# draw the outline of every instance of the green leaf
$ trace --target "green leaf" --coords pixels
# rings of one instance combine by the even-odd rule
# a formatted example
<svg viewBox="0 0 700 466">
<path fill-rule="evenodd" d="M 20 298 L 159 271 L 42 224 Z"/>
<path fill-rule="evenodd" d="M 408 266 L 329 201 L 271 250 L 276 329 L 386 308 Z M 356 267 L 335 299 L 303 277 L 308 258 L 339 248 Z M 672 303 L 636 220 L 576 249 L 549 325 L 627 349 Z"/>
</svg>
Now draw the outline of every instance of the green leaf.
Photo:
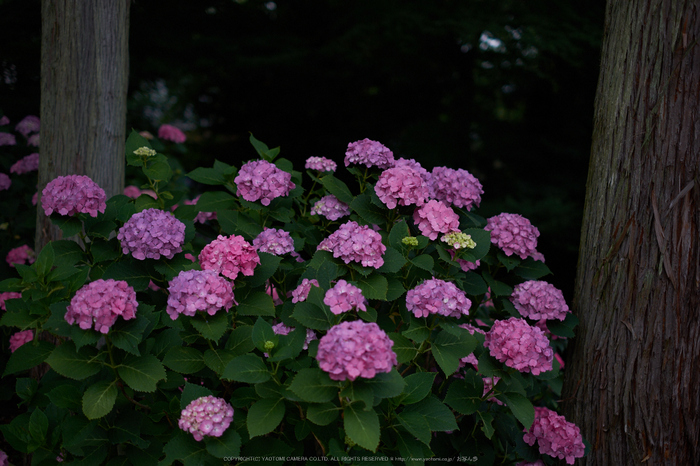
<svg viewBox="0 0 700 466">
<path fill-rule="evenodd" d="M 254 275 L 251 277 L 246 279 L 253 288 L 258 287 L 263 285 L 277 270 L 283 257 L 263 252 L 258 252 L 261 262 L 260 264 L 255 267 Z"/>
<path fill-rule="evenodd" d="M 51 242 L 54 252 L 54 263 L 63 265 L 64 266 L 71 266 L 77 264 L 83 257 L 84 251 L 75 241 L 65 240 L 57 240 Z"/>
<path fill-rule="evenodd" d="M 204 386 L 198 384 L 194 384 L 187 382 L 185 382 L 181 397 L 180 398 L 180 409 L 182 410 L 186 408 L 191 402 L 201 397 L 213 395 L 212 391 Z"/>
<path fill-rule="evenodd" d="M 466 376 L 464 380 L 454 380 L 449 387 L 444 402 L 457 412 L 466 415 L 470 415 L 477 411 L 482 402 L 483 388 L 483 380 L 472 371 L 468 371 L 471 376 Z"/>
<path fill-rule="evenodd" d="M 362 380 L 362 383 L 371 388 L 375 398 L 381 399 L 394 397 L 400 395 L 403 391 L 406 384 L 403 377 L 398 372 L 394 367 L 389 373 L 377 373 L 373 379 Z"/>
<path fill-rule="evenodd" d="M 138 357 L 129 357 L 120 364 L 117 369 L 119 375 L 125 383 L 134 390 L 144 392 L 155 392 L 158 381 L 166 379 L 166 374 L 165 369 L 160 361 L 154 355 L 148 354 Z"/>
<path fill-rule="evenodd" d="M 471 271 L 466 273 L 465 277 L 462 280 L 462 284 L 461 288 L 466 294 L 474 296 L 481 295 L 485 294 L 488 290 L 488 286 L 481 276 L 474 272 Z"/>
<path fill-rule="evenodd" d="M 417 349 L 411 342 L 409 339 L 398 333 L 392 333 L 394 332 L 388 334 L 389 338 L 394 342 L 392 349 L 397 356 L 397 360 L 398 364 L 404 364 L 414 359 L 417 354 Z"/>
<path fill-rule="evenodd" d="M 200 197 L 195 206 L 196 210 L 203 212 L 217 212 L 225 210 L 235 209 L 237 205 L 236 199 L 230 194 L 224 191 L 209 191 L 203 193 Z"/>
<path fill-rule="evenodd" d="M 155 270 L 162 274 L 163 274 L 165 280 L 169 282 L 181 272 L 185 270 L 197 269 L 197 263 L 193 262 L 182 253 L 175 255 L 172 259 L 165 261 L 158 261 L 154 266 Z"/>
<path fill-rule="evenodd" d="M 328 402 L 337 397 L 339 389 L 338 382 L 332 381 L 325 372 L 318 368 L 306 368 L 299 371 L 294 378 L 289 388 L 295 394 L 305 401 L 319 403 Z"/>
<path fill-rule="evenodd" d="M 279 153 L 279 148 L 275 148 L 271 150 L 264 142 L 255 139 L 251 131 L 250 135 L 249 140 L 251 144 L 255 149 L 259 156 L 265 160 L 272 162 L 277 154 Z"/>
<path fill-rule="evenodd" d="M 134 151 L 141 147 L 146 147 L 151 149 L 151 146 L 148 140 L 133 129 L 127 139 L 125 146 L 127 165 L 141 167 L 142 165 L 141 157 L 135 154 L 134 155 Z"/>
<path fill-rule="evenodd" d="M 191 347 L 175 346 L 168 351 L 163 359 L 163 364 L 167 367 L 177 372 L 184 374 L 194 374 L 206 366 L 201 351 Z"/>
<path fill-rule="evenodd" d="M 315 330 L 324 331 L 333 326 L 334 319 L 332 314 L 324 307 L 322 308 L 308 301 L 306 301 L 297 303 L 291 317 L 306 327 Z"/>
<path fill-rule="evenodd" d="M 399 250 L 403 249 L 404 247 L 402 240 L 406 237 L 410 236 L 409 228 L 405 220 L 401 220 L 394 224 L 391 228 L 388 238 L 388 245 Z"/>
<path fill-rule="evenodd" d="M 65 238 L 69 238 L 78 234 L 82 231 L 83 227 L 82 222 L 78 218 L 74 217 L 69 217 L 63 216 L 57 217 L 55 213 L 49 217 L 52 223 L 60 228 Z"/>
<path fill-rule="evenodd" d="M 397 273 L 405 265 L 407 261 L 405 257 L 397 250 L 389 246 L 382 257 L 384 261 L 383 265 L 377 270 L 378 273 L 382 274 L 393 273 Z"/>
<path fill-rule="evenodd" d="M 46 276 L 54 265 L 55 256 L 53 247 L 50 242 L 44 246 L 39 253 L 35 261 L 34 266 L 39 276 L 42 277 Z"/>
<path fill-rule="evenodd" d="M 401 281 L 393 277 L 388 279 L 387 297 L 386 298 L 387 301 L 395 301 L 401 297 L 406 291 Z"/>
<path fill-rule="evenodd" d="M 109 239 L 111 235 L 117 227 L 116 223 L 109 221 L 98 221 L 93 224 L 88 228 L 87 232 L 88 236 L 93 237 L 98 237 L 106 239 Z"/>
<path fill-rule="evenodd" d="M 411 263 L 417 267 L 430 272 L 434 266 L 434 261 L 431 255 L 424 254 L 416 257 L 410 260 Z"/>
<path fill-rule="evenodd" d="M 29 433 L 36 444 L 40 445 L 44 443 L 48 432 L 49 424 L 49 420 L 44 412 L 37 408 L 31 414 L 28 427 Z"/>
<path fill-rule="evenodd" d="M 196 330 L 205 338 L 212 341 L 218 341 L 230 327 L 229 322 L 228 313 L 221 310 L 212 316 L 207 313 L 199 312 L 192 318 L 189 321 Z"/>
<path fill-rule="evenodd" d="M 247 353 L 253 350 L 255 346 L 252 340 L 252 326 L 242 325 L 233 330 L 226 343 L 225 349 L 230 352 L 235 356 Z"/>
<path fill-rule="evenodd" d="M 142 340 L 144 330 L 150 325 L 150 321 L 145 317 L 140 314 L 137 318 L 126 321 L 121 319 L 112 327 L 109 334 L 111 341 L 114 346 L 130 353 L 139 357 L 140 353 L 138 347 Z"/>
<path fill-rule="evenodd" d="M 267 361 L 274 362 L 282 361 L 288 359 L 296 359 L 303 349 L 306 337 L 306 330 L 303 328 L 297 328 L 286 335 L 279 335 L 279 343 L 271 353 Z"/>
<path fill-rule="evenodd" d="M 23 330 L 36 327 L 43 317 L 30 314 L 29 304 L 23 301 L 22 307 L 6 302 L 6 307 L 8 310 L 0 319 L 0 325 L 11 327 L 16 327 Z M 21 297 L 16 299 L 21 300 Z"/>
<path fill-rule="evenodd" d="M 525 430 L 529 430 L 534 421 L 535 413 L 533 405 L 528 398 L 518 393 L 512 392 L 506 392 L 501 395 L 513 414 L 523 425 Z"/>
<path fill-rule="evenodd" d="M 148 158 L 145 167 L 142 168 L 143 173 L 151 180 L 166 183 L 170 180 L 173 174 L 173 171 L 168 162 L 167 157 L 162 154 L 156 154 L 156 155 Z"/>
<path fill-rule="evenodd" d="M 424 319 L 419 319 L 411 317 L 409 329 L 403 332 L 402 335 L 417 343 L 421 343 L 427 339 L 430 335 L 431 331 L 427 326 Z"/>
<path fill-rule="evenodd" d="M 429 446 L 432 436 L 432 432 L 426 417 L 420 413 L 405 410 L 398 414 L 397 418 L 402 426 L 417 439 L 427 446 Z"/>
<path fill-rule="evenodd" d="M 272 342 L 276 347 L 280 338 L 278 336 L 273 330 L 271 325 L 259 316 L 253 327 L 253 331 L 251 336 L 254 344 L 260 352 L 271 352 L 265 348 L 265 343 L 268 341 Z"/>
<path fill-rule="evenodd" d="M 163 452 L 167 456 L 158 464 L 165 465 L 173 464 L 176 460 L 181 462 L 185 466 L 199 466 L 207 464 L 211 459 L 204 443 L 195 441 L 192 436 L 179 430 L 167 443 L 163 448 Z"/>
<path fill-rule="evenodd" d="M 267 295 L 265 292 L 257 291 L 252 292 L 241 301 L 237 307 L 236 311 L 238 316 L 264 316 L 275 317 L 275 307 L 271 296 Z"/>
<path fill-rule="evenodd" d="M 543 262 L 537 261 L 530 257 L 521 262 L 512 272 L 527 280 L 537 280 L 552 273 L 551 271 Z"/>
<path fill-rule="evenodd" d="M 335 420 L 338 416 L 340 412 L 340 408 L 334 404 L 329 402 L 324 403 L 314 404 L 309 405 L 307 412 L 307 418 L 315 424 L 322 426 L 326 426 Z"/>
<path fill-rule="evenodd" d="M 87 388 L 82 398 L 82 408 L 83 412 L 88 419 L 98 419 L 108 414 L 113 408 L 118 394 L 117 383 L 116 379 L 111 381 L 101 381 L 94 384 Z"/>
<path fill-rule="evenodd" d="M 358 280 L 357 285 L 362 291 L 363 296 L 368 299 L 382 300 L 386 300 L 386 298 L 388 287 L 388 281 L 384 276 L 378 273 L 374 273 L 366 277 Z"/>
<path fill-rule="evenodd" d="M 66 341 L 51 352 L 46 361 L 53 370 L 62 375 L 71 379 L 78 380 L 82 380 L 95 374 L 101 369 L 102 365 L 95 360 L 96 351 L 92 348 L 84 348 L 78 352 L 73 341 Z"/>
<path fill-rule="evenodd" d="M 476 243 L 476 248 L 468 250 L 474 258 L 474 261 L 482 259 L 489 251 L 491 244 L 491 237 L 490 232 L 479 228 L 468 228 L 463 231 L 463 233 L 470 235 L 472 240 Z"/>
<path fill-rule="evenodd" d="M 380 437 L 380 430 L 379 419 L 375 410 L 363 410 L 355 403 L 345 406 L 343 411 L 345 432 L 356 444 L 375 453 L 378 446 Z"/>
<path fill-rule="evenodd" d="M 219 375 L 221 375 L 226 366 L 235 355 L 233 352 L 219 349 L 207 349 L 204 354 L 204 361 L 207 366 L 208 367 Z"/>
<path fill-rule="evenodd" d="M 423 466 L 425 463 L 425 458 L 431 458 L 434 456 L 430 450 L 423 444 L 415 441 L 416 437 L 402 431 L 397 431 L 397 444 L 398 450 L 402 458 L 404 459 L 407 466 Z"/>
<path fill-rule="evenodd" d="M 515 255 L 509 256 L 499 250 L 496 255 L 499 262 L 501 264 L 505 267 L 508 272 L 512 271 L 515 267 L 519 265 L 521 261 L 519 257 Z"/>
<path fill-rule="evenodd" d="M 351 205 L 354 199 L 352 194 L 350 190 L 346 184 L 342 181 L 336 178 L 332 174 L 327 174 L 321 178 L 321 182 L 328 192 L 334 195 L 337 199 L 346 204 Z"/>
<path fill-rule="evenodd" d="M 375 400 L 374 393 L 371 387 L 366 384 L 364 379 L 358 379 L 344 386 L 338 395 L 342 398 L 344 398 L 356 403 L 361 403 L 365 406 L 363 409 L 368 410 L 372 409 Z"/>
<path fill-rule="evenodd" d="M 108 280 L 106 279 L 122 280 L 126 281 L 136 292 L 144 291 L 147 289 L 151 279 L 152 278 L 142 262 L 135 259 L 126 259 L 110 264 L 106 269 L 101 279 Z"/>
<path fill-rule="evenodd" d="M 448 331 L 442 330 L 437 336 L 433 342 L 431 349 L 436 361 L 447 377 L 451 375 L 458 369 L 460 359 L 467 356 L 474 351 L 477 342 L 474 337 L 465 332 L 458 336 Z"/>
<path fill-rule="evenodd" d="M 350 204 L 350 208 L 354 211 L 368 224 L 383 224 L 386 220 L 385 212 L 387 212 L 386 208 L 379 207 L 371 202 L 371 195 L 368 190 L 366 192 L 354 198 Z"/>
<path fill-rule="evenodd" d="M 227 182 L 224 176 L 219 170 L 212 168 L 199 167 L 186 174 L 186 176 L 191 179 L 197 182 L 208 185 L 223 185 Z"/>
<path fill-rule="evenodd" d="M 267 434 L 276 428 L 283 419 L 285 411 L 285 404 L 284 399 L 271 399 L 267 398 L 258 401 L 251 406 L 249 410 L 246 422 L 250 438 Z"/>
<path fill-rule="evenodd" d="M 247 354 L 235 357 L 226 365 L 221 378 L 246 383 L 261 383 L 270 379 L 271 375 L 263 360 L 258 356 L 250 354 Z"/>
<path fill-rule="evenodd" d="M 506 284 L 502 282 L 498 281 L 493 278 L 489 272 L 484 270 L 482 273 L 482 276 L 491 289 L 492 295 L 499 296 L 509 296 L 513 293 L 513 288 Z"/>
<path fill-rule="evenodd" d="M 402 393 L 397 397 L 403 405 L 408 405 L 416 403 L 424 399 L 430 392 L 437 372 L 418 372 L 405 377 L 405 386 Z"/>
<path fill-rule="evenodd" d="M 487 438 L 491 440 L 491 438 L 495 432 L 495 428 L 493 427 L 492 423 L 494 419 L 493 415 L 491 413 L 478 411 L 476 413 L 481 420 L 483 424 L 481 428 Z"/>
<path fill-rule="evenodd" d="M 77 386 L 68 384 L 63 384 L 52 389 L 47 395 L 49 399 L 56 407 L 66 409 L 73 411 L 77 411 L 81 409 L 81 398 L 82 392 Z"/>
<path fill-rule="evenodd" d="M 240 454 L 240 449 L 242 441 L 241 437 L 233 428 L 229 428 L 219 437 L 206 436 L 204 439 L 207 451 L 213 456 L 217 458 L 238 457 Z"/>
<path fill-rule="evenodd" d="M 412 404 L 406 407 L 399 416 L 405 418 L 408 414 L 417 415 L 425 420 L 431 431 L 451 431 L 458 430 L 454 415 L 447 406 L 440 401 L 433 395 L 432 395 L 415 404 Z"/>
<path fill-rule="evenodd" d="M 140 212 L 147 209 L 153 208 L 160 209 L 160 205 L 158 204 L 157 200 L 152 197 L 151 195 L 147 194 L 141 194 L 136 200 L 134 204 L 134 212 Z"/>
</svg>

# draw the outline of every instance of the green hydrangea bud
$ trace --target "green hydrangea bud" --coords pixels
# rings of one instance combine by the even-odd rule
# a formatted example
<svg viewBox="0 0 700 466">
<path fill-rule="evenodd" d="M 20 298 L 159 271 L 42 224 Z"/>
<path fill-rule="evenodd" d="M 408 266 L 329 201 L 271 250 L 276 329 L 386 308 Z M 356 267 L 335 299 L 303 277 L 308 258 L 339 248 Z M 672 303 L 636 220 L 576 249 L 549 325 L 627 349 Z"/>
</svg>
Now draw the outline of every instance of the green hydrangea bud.
<svg viewBox="0 0 700 466">
<path fill-rule="evenodd" d="M 418 245 L 418 239 L 415 237 L 411 236 L 407 236 L 402 239 L 402 243 L 405 245 L 415 247 L 419 246 Z"/>
<path fill-rule="evenodd" d="M 349 447 L 353 447 L 357 445 L 356 444 L 346 433 L 345 437 L 345 441 L 344 439 L 345 444 L 349 446 Z"/>
<path fill-rule="evenodd" d="M 268 351 L 272 350 L 275 346 L 275 343 L 271 341 L 265 341 L 264 346 L 264 348 L 267 352 Z"/>
<path fill-rule="evenodd" d="M 449 245 L 455 249 L 460 249 L 467 248 L 472 249 L 476 247 L 476 243 L 471 239 L 471 236 L 464 233 L 455 231 L 446 234 L 442 236 L 441 240 Z"/>
<path fill-rule="evenodd" d="M 148 157 L 156 155 L 156 151 L 152 149 L 147 148 L 149 147 L 142 146 L 135 150 L 134 153 L 135 154 L 140 156 L 144 156 Z"/>
</svg>

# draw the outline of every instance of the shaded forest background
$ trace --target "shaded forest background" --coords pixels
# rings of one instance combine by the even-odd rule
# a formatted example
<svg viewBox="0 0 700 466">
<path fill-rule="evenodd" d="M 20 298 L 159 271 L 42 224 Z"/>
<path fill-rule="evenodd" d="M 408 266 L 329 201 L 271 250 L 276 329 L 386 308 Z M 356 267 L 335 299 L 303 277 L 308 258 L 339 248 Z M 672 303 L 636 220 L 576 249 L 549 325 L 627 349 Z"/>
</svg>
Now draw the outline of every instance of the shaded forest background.
<svg viewBox="0 0 700 466">
<path fill-rule="evenodd" d="M 547 279 L 564 292 L 568 302 L 572 300 L 592 130 L 593 101 L 597 82 L 605 2 L 477 0 L 427 2 L 388 0 L 345 2 L 330 0 L 261 1 L 257 0 L 133 0 L 130 21 L 130 77 L 127 128 L 155 132 L 161 123 L 175 124 L 188 133 L 187 149 L 177 156 L 185 170 L 211 165 L 215 158 L 237 166 L 256 155 L 248 143 L 249 132 L 272 147 L 281 146 L 283 156 L 294 161 L 298 170 L 308 156 L 326 156 L 342 164 L 347 143 L 366 137 L 384 143 L 397 157 L 414 158 L 429 169 L 438 165 L 467 169 L 481 180 L 485 191 L 479 213 L 486 217 L 502 212 L 522 213 L 542 232 L 538 247 L 555 275 Z M 28 114 L 38 115 L 41 27 L 40 0 L 0 0 L 0 111 L 15 123 Z"/>
</svg>

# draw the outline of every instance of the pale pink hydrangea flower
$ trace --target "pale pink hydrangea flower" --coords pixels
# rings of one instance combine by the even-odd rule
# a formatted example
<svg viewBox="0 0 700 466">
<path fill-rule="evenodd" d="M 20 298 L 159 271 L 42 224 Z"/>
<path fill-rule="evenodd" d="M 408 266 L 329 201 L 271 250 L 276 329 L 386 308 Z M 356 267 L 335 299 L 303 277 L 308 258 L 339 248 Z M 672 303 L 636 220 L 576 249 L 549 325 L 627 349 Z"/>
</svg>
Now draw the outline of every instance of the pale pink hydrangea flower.
<svg viewBox="0 0 700 466">
<path fill-rule="evenodd" d="M 18 348 L 26 343 L 30 342 L 34 339 L 34 334 L 33 330 L 26 330 L 24 331 L 17 332 L 10 336 L 9 343 L 9 349 L 13 354 Z"/>
<path fill-rule="evenodd" d="M 535 375 L 552 370 L 553 351 L 546 336 L 542 330 L 534 326 L 529 325 L 524 319 L 512 317 L 506 320 L 496 320 L 491 328 L 486 334 L 484 345 L 489 351 L 492 356 L 507 366 L 522 372 Z"/>
<path fill-rule="evenodd" d="M 170 281 L 168 290 L 169 294 L 166 311 L 173 321 L 181 314 L 192 317 L 199 311 L 214 316 L 221 308 L 228 312 L 235 302 L 231 283 L 213 270 L 189 270 L 181 272 Z"/>
<path fill-rule="evenodd" d="M 471 302 L 466 296 L 466 294 L 453 283 L 439 279 L 433 278 L 424 282 L 407 292 L 406 299 L 407 310 L 414 313 L 416 318 L 426 317 L 430 314 L 437 314 L 450 317 L 455 317 L 459 318 L 463 315 L 468 315 Z"/>
<path fill-rule="evenodd" d="M 186 135 L 178 128 L 174 126 L 168 124 L 164 124 L 159 127 L 158 132 L 158 137 L 161 139 L 174 142 L 175 143 L 184 143 L 186 139 Z"/>
<path fill-rule="evenodd" d="M 340 279 L 333 287 L 326 292 L 323 303 L 330 307 L 331 312 L 336 315 L 355 309 L 357 311 L 367 311 L 365 304 L 366 300 L 362 293 L 361 289 Z"/>
<path fill-rule="evenodd" d="M 413 218 L 421 233 L 432 240 L 436 240 L 440 233 L 444 234 L 454 231 L 459 231 L 459 218 L 452 208 L 437 200 L 430 200 L 414 211 Z"/>
<path fill-rule="evenodd" d="M 39 153 L 33 153 L 26 156 L 18 161 L 12 165 L 10 169 L 10 173 L 22 174 L 38 170 L 39 164 Z"/>
<path fill-rule="evenodd" d="M 295 184 L 291 180 L 291 174 L 280 169 L 270 162 L 263 160 L 254 160 L 243 165 L 239 171 L 234 181 L 237 186 L 237 195 L 248 201 L 253 202 L 259 200 L 263 205 L 268 206 L 272 200 L 278 197 L 289 195 L 290 191 L 295 188 Z"/>
<path fill-rule="evenodd" d="M 32 134 L 27 140 L 27 145 L 30 146 L 38 147 L 39 145 L 40 139 L 40 135 L 41 134 L 37 133 L 36 134 Z"/>
<path fill-rule="evenodd" d="M 370 379 L 375 377 L 377 373 L 389 373 L 397 363 L 397 357 L 392 348 L 393 342 L 376 323 L 366 323 L 359 320 L 350 322 L 346 321 L 329 329 L 326 335 L 320 339 L 316 357 L 322 370 L 326 372 L 332 380 L 342 381 L 348 379 L 352 381 L 359 377 Z"/>
<path fill-rule="evenodd" d="M 185 237 L 185 225 L 171 213 L 157 209 L 151 208 L 134 214 L 119 230 L 117 238 L 120 242 L 124 254 L 131 253 L 134 258 L 139 260 L 152 259 L 158 260 L 162 256 L 171 260 L 175 254 L 181 252 Z"/>
<path fill-rule="evenodd" d="M 8 117 L 7 116 L 4 116 L 0 117 L 0 126 L 9 125 L 10 123 L 10 121 Z"/>
<path fill-rule="evenodd" d="M 332 160 L 325 157 L 312 156 L 307 159 L 305 164 L 305 168 L 315 170 L 322 172 L 335 172 L 337 168 L 337 164 Z"/>
<path fill-rule="evenodd" d="M 388 168 L 381 173 L 374 188 L 379 199 L 390 209 L 396 208 L 397 204 L 402 206 L 415 205 L 422 206 L 430 194 L 429 187 L 424 181 L 419 172 L 407 166 Z"/>
<path fill-rule="evenodd" d="M 279 323 L 272 326 L 272 329 L 275 334 L 282 335 L 287 335 L 296 329 L 293 327 L 288 327 L 283 323 Z M 318 339 L 314 331 L 307 328 L 306 333 L 305 341 L 303 347 L 304 350 L 308 349 L 308 346 L 311 341 Z"/>
<path fill-rule="evenodd" d="M 7 190 L 9 189 L 12 183 L 10 178 L 7 174 L 3 173 L 0 173 L 0 191 Z"/>
<path fill-rule="evenodd" d="M 76 292 L 67 308 L 65 319 L 72 326 L 76 321 L 82 330 L 93 328 L 100 333 L 106 334 L 120 315 L 125 320 L 134 319 L 138 305 L 134 290 L 126 281 L 110 279 L 106 280 L 100 279 L 85 285 Z"/>
<path fill-rule="evenodd" d="M 284 230 L 272 228 L 265 228 L 253 241 L 253 245 L 259 252 L 263 252 L 279 256 L 289 253 L 294 253 L 294 242 L 290 234 Z"/>
<path fill-rule="evenodd" d="M 519 284 L 515 286 L 510 298 L 511 302 L 522 316 L 534 320 L 546 319 L 549 320 L 556 319 L 563 321 L 570 310 L 566 303 L 562 292 L 548 282 L 535 280 L 531 280 Z"/>
<path fill-rule="evenodd" d="M 216 220 L 217 216 L 216 212 L 205 212 L 199 211 L 194 219 L 194 223 L 204 223 L 210 220 Z M 184 203 L 186 205 L 196 205 L 199 200 L 201 196 L 197 196 L 191 200 L 185 200 Z"/>
<path fill-rule="evenodd" d="M 352 261 L 361 263 L 363 266 L 368 267 L 380 268 L 384 263 L 383 256 L 386 250 L 386 246 L 381 243 L 381 235 L 366 225 L 360 226 L 357 222 L 349 221 L 341 226 L 333 233 L 319 244 L 317 249 L 332 252 L 335 258 L 340 258 L 347 264 Z"/>
<path fill-rule="evenodd" d="M 0 132 L 0 146 L 4 146 L 6 145 L 11 146 L 16 145 L 16 140 L 15 136 L 9 133 L 4 132 Z"/>
<path fill-rule="evenodd" d="M 567 464 L 574 464 L 576 458 L 584 457 L 585 447 L 579 427 L 573 423 L 566 421 L 565 417 L 558 414 L 550 409 L 542 407 L 535 407 L 535 419 L 530 429 L 525 431 L 523 439 L 530 446 L 537 442 L 540 454 L 544 454 L 561 459 L 565 459 Z"/>
<path fill-rule="evenodd" d="M 142 195 L 142 194 L 146 194 L 150 196 L 155 199 L 157 199 L 157 196 L 155 192 L 151 190 L 142 190 L 136 186 L 130 185 L 124 188 L 123 194 L 133 199 L 136 199 Z"/>
<path fill-rule="evenodd" d="M 30 264 L 34 263 L 35 259 L 35 253 L 27 244 L 11 249 L 6 256 L 6 260 L 10 267 L 15 267 L 15 264 Z"/>
<path fill-rule="evenodd" d="M 246 276 L 252 276 L 254 272 L 254 268 L 261 263 L 256 248 L 246 241 L 242 236 L 234 235 L 227 237 L 220 235 L 214 240 L 204 247 L 200 253 L 198 259 L 203 270 L 213 270 L 233 280 L 241 273 Z"/>
<path fill-rule="evenodd" d="M 302 302 L 306 301 L 312 285 L 318 287 L 319 287 L 319 282 L 315 279 L 311 279 L 311 280 L 304 278 L 301 283 L 296 289 L 292 291 L 292 303 Z"/>
<path fill-rule="evenodd" d="M 233 419 L 234 410 L 230 404 L 226 402 L 223 398 L 219 398 L 209 395 L 194 400 L 181 412 L 181 416 L 178 422 L 178 426 L 181 430 L 191 433 L 196 441 L 201 441 L 205 436 L 212 437 L 220 437 L 226 430 Z"/>
<path fill-rule="evenodd" d="M 491 242 L 500 248 L 508 256 L 515 254 L 524 259 L 536 253 L 537 239 L 540 233 L 538 229 L 530 223 L 530 221 L 518 214 L 502 213 L 498 215 L 487 219 L 487 224 L 484 229 L 491 232 Z"/>
<path fill-rule="evenodd" d="M 63 216 L 71 216 L 78 213 L 86 213 L 95 218 L 98 212 L 104 213 L 106 206 L 106 192 L 87 176 L 83 175 L 69 175 L 67 176 L 60 176 L 49 182 L 43 190 L 41 200 L 44 211 L 47 216 L 55 212 Z"/>
<path fill-rule="evenodd" d="M 453 169 L 445 167 L 434 167 L 432 171 L 431 186 L 431 197 L 444 202 L 446 204 L 452 204 L 458 207 L 462 207 L 469 211 L 474 206 L 478 207 L 480 203 L 483 190 L 481 183 L 472 175 L 468 171 L 461 169 Z"/>
<path fill-rule="evenodd" d="M 25 137 L 32 133 L 38 133 L 40 130 L 40 121 L 39 117 L 33 115 L 29 115 L 24 118 L 15 126 L 15 130 L 20 133 Z"/>
<path fill-rule="evenodd" d="M 0 310 L 1 308 L 4 312 L 6 309 L 5 301 L 10 299 L 14 299 L 21 298 L 21 293 L 17 292 L 4 292 L 0 293 Z"/>
<path fill-rule="evenodd" d="M 341 202 L 333 195 L 326 195 L 314 204 L 310 211 L 311 215 L 319 215 L 333 221 L 350 214 L 350 209 L 348 204 Z"/>
<path fill-rule="evenodd" d="M 344 161 L 346 167 L 352 164 L 361 164 L 370 167 L 375 166 L 381 169 L 386 169 L 394 166 L 394 159 L 393 152 L 381 143 L 365 138 L 365 139 L 349 143 L 346 152 L 346 156 Z"/>
</svg>

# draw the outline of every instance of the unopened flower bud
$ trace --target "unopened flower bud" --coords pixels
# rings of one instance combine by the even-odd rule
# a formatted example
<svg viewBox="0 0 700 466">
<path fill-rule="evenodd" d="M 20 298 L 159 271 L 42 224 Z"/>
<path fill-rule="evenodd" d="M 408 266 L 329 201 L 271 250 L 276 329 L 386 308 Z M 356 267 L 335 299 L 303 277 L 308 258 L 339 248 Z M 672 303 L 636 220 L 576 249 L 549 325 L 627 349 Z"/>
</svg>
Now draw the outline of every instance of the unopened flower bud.
<svg viewBox="0 0 700 466">
<path fill-rule="evenodd" d="M 453 231 L 442 236 L 441 240 L 446 243 L 450 246 L 456 249 L 460 249 L 467 248 L 472 249 L 476 247 L 476 243 L 471 239 L 471 236 L 464 233 L 463 232 Z"/>
<path fill-rule="evenodd" d="M 144 156 L 148 157 L 156 155 L 156 151 L 147 147 L 143 146 L 135 150 L 134 153 L 135 154 L 140 156 Z"/>
<path fill-rule="evenodd" d="M 407 236 L 402 239 L 402 244 L 413 247 L 417 247 L 419 243 L 417 238 L 412 236 Z"/>
</svg>

